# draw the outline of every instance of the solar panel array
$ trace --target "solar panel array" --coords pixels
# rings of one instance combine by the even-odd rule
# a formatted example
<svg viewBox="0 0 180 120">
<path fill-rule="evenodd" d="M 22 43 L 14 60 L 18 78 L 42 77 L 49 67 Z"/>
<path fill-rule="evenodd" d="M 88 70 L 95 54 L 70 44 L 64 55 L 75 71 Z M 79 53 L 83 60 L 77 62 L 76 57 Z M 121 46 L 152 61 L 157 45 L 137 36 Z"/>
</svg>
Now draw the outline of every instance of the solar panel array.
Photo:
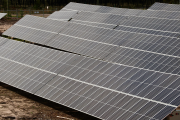
<svg viewBox="0 0 180 120">
<path fill-rule="evenodd" d="M 8 13 L 0 13 L 0 19 L 1 19 Z"/>
<path fill-rule="evenodd" d="M 77 3 L 70 2 L 69 4 L 62 9 L 61 10 L 61 11 L 65 11 L 70 10 L 68 11 L 75 10 L 81 12 L 88 12 L 105 13 L 117 15 L 129 16 L 133 16 L 150 17 L 160 18 L 171 19 L 180 19 L 179 16 L 180 15 L 179 8 L 180 10 L 179 5 L 169 4 L 160 3 L 156 3 L 151 7 L 147 10 L 130 9 L 124 8 L 117 8 L 105 6 L 89 5 L 85 4 Z M 154 6 L 156 8 L 163 9 L 161 8 L 166 6 L 170 6 L 169 7 L 167 10 L 153 10 Z M 170 9 L 176 9 L 174 10 L 168 10 Z"/>
<path fill-rule="evenodd" d="M 104 6 L 92 5 L 77 3 L 71 2 L 65 6 L 62 10 L 71 10 L 86 11 L 96 12 L 103 13 L 109 13 L 113 14 L 126 15 L 135 15 L 135 16 L 141 13 L 143 10 L 135 9 L 129 9 L 119 8 Z"/>
<path fill-rule="evenodd" d="M 160 23 L 165 24 L 169 28 L 175 28 L 173 29 L 179 28 L 179 24 L 178 24 L 180 13 L 180 12 L 176 12 L 158 11 L 154 11 L 142 10 L 137 14 L 128 14 L 128 10 L 130 11 L 131 9 L 120 9 L 116 8 L 112 9 L 111 7 L 99 6 L 90 5 L 88 8 L 86 4 L 72 3 L 72 2 L 63 8 L 63 10 L 76 10 L 81 11 L 76 15 L 75 15 L 71 21 L 76 23 L 80 23 L 90 25 L 101 27 L 110 28 L 115 28 L 119 30 L 142 33 L 157 35 L 167 36 L 172 37 L 179 37 L 178 32 L 171 31 L 171 32 L 161 25 L 158 24 Z M 126 24 L 120 23 L 124 21 L 129 23 Z M 151 21 L 154 23 L 149 23 L 147 22 Z M 150 17 L 153 20 L 149 20 Z M 105 14 L 100 14 L 102 13 L 107 13 Z M 164 19 L 159 19 L 159 18 L 163 18 Z M 100 10 L 98 9 L 102 9 L 102 11 Z M 131 16 L 130 18 L 127 16 Z M 148 23 L 148 25 L 144 25 Z M 174 24 L 174 26 L 170 25 Z M 119 25 L 117 28 L 115 27 Z M 140 22 L 144 21 L 143 22 L 143 23 Z M 117 11 L 115 12 L 112 11 Z"/>
<path fill-rule="evenodd" d="M 162 61 L 157 62 L 156 58 L 153 62 L 151 62 L 153 53 L 158 54 L 159 58 L 163 57 L 165 55 L 167 59 L 170 55 L 176 58 L 175 56 L 180 56 L 179 51 L 179 38 L 173 38 L 162 36 L 157 36 L 144 34 L 140 34 L 129 32 L 120 31 L 109 29 L 101 28 L 80 24 L 70 23 L 67 25 L 64 24 L 68 22 L 59 21 L 58 25 L 62 26 L 65 25 L 65 29 L 61 27 L 61 31 L 59 34 L 50 32 L 51 31 L 48 27 L 44 26 L 47 30 L 46 32 L 42 30 L 37 25 L 36 28 L 30 28 L 34 25 L 23 24 L 26 26 L 22 26 L 23 20 L 22 18 L 21 21 L 17 23 L 11 28 L 2 34 L 22 39 L 33 42 L 38 43 L 52 47 L 88 56 L 114 62 L 117 63 L 124 64 L 136 67 L 144 68 L 152 70 L 163 71 L 161 72 L 167 71 L 168 67 L 161 70 L 155 67 L 162 64 Z M 39 36 L 44 36 L 42 35 L 46 33 L 51 37 L 41 38 L 41 39 L 34 37 L 34 34 L 27 36 L 25 29 L 32 31 L 36 32 L 38 27 L 40 32 Z M 131 58 L 131 54 L 128 54 L 131 49 L 131 51 L 142 53 L 150 56 L 147 58 L 142 59 L 141 54 L 136 54 L 138 55 Z M 178 63 L 173 66 L 171 62 L 170 66 L 174 69 L 169 69 L 172 70 L 167 72 L 169 73 L 173 72 L 177 73 L 177 69 Z M 33 17 L 33 21 L 40 24 L 42 20 L 38 19 L 47 19 L 43 18 Z M 163 63 L 163 66 L 168 65 L 166 60 L 166 63 Z M 28 16 L 24 18 L 26 19 L 27 17 L 31 18 L 31 16 Z M 144 65 L 140 65 L 140 64 L 144 62 Z M 153 66 L 154 63 L 158 63 L 158 65 L 156 64 Z M 122 47 L 124 52 L 121 51 Z M 29 20 L 28 23 L 32 23 Z M 49 21 L 54 21 L 52 20 L 46 20 Z M 18 31 L 19 33 L 14 32 Z M 162 56 L 159 54 L 163 54 Z M 123 48 L 126 47 L 126 49 Z M 128 61 L 129 58 L 129 63 Z"/>
<path fill-rule="evenodd" d="M 179 28 L 178 20 L 163 19 L 155 18 L 137 17 L 142 13 L 142 9 L 134 12 L 128 9 L 121 9 L 108 7 L 89 5 L 74 3 L 70 3 L 62 10 L 76 10 L 81 11 L 70 22 L 54 20 L 27 15 L 2 34 L 47 46 L 51 48 L 42 47 L 31 44 L 0 38 L 0 58 L 2 62 L 0 63 L 1 77 L 0 81 L 52 101 L 91 115 L 101 119 L 114 120 L 130 120 L 134 119 L 147 120 L 152 120 L 163 119 L 175 109 L 180 103 L 180 72 L 179 67 L 180 61 Z M 67 52 L 51 49 L 54 48 L 67 51 Z M 125 15 L 114 15 L 119 12 Z M 114 13 L 112 14 L 103 14 L 105 13 Z M 138 16 L 130 16 L 134 14 Z"/>
<path fill-rule="evenodd" d="M 47 18 L 50 19 L 63 20 L 67 21 L 71 19 L 73 16 L 77 14 L 77 11 L 55 11 L 55 12 L 48 16 Z"/>
<path fill-rule="evenodd" d="M 139 17 L 135 17 L 134 16 L 130 17 L 125 21 L 121 22 L 119 26 L 116 29 L 129 31 L 149 34 L 165 36 L 174 37 L 179 37 L 180 33 L 179 35 L 180 28 L 179 24 L 179 20 L 160 19 L 154 18 Z M 125 25 L 125 29 L 124 27 Z"/>
<path fill-rule="evenodd" d="M 54 37 L 56 35 L 62 30 L 63 30 L 66 25 L 68 25 L 68 22 L 58 21 L 54 21 L 50 19 L 47 19 L 39 17 L 27 15 L 22 19 L 17 22 L 19 23 L 17 23 L 5 32 L 2 34 L 7 35 L 9 35 L 13 37 L 22 39 L 27 40 L 33 42 L 44 44 Z M 37 22 L 38 20 L 38 24 Z"/>
<path fill-rule="evenodd" d="M 127 10 L 128 11 L 131 11 L 131 9 L 124 9 L 114 8 L 102 6 L 98 6 L 90 5 L 75 3 L 71 2 L 60 11 L 63 11 L 70 10 L 68 11 L 75 10 L 80 12 L 74 16 L 72 20 L 71 18 L 71 22 L 84 24 L 96 26 L 100 27 L 111 28 L 116 28 L 117 25 L 119 25 L 117 29 L 123 30 L 126 31 L 143 33 L 157 35 L 162 35 L 172 37 L 177 37 L 179 36 L 177 32 L 174 33 L 173 31 L 169 32 L 159 30 L 160 28 L 161 27 L 163 28 L 160 29 L 167 29 L 162 26 L 159 26 L 159 22 L 157 24 L 156 21 L 159 21 L 162 23 L 169 25 L 173 24 L 171 23 L 177 23 L 177 21 L 179 21 L 180 12 L 174 12 L 160 11 L 156 11 L 142 10 L 137 13 L 139 14 L 128 14 Z M 153 22 L 153 24 L 149 23 L 150 28 L 146 28 L 145 25 L 143 25 L 147 23 L 148 22 L 144 22 L 144 24 L 138 24 L 138 23 L 143 21 L 137 21 L 137 15 L 141 20 L 151 18 Z M 121 26 L 121 22 L 128 20 L 129 20 L 128 16 L 131 16 L 130 20 L 131 18 L 130 26 L 124 25 L 122 24 Z M 171 19 L 172 21 L 167 23 L 167 20 L 165 19 Z M 135 27 L 133 26 L 132 28 L 132 24 L 136 26 Z M 104 14 L 99 14 L 101 13 L 106 13 Z M 169 26 L 167 26 L 170 28 L 173 28 Z M 163 18 L 164 19 L 159 19 L 159 18 Z M 179 27 L 178 23 L 177 26 L 178 27 Z"/>
<path fill-rule="evenodd" d="M 63 52 L 19 42 L 5 39 L 6 38 L 1 38 L 4 44 L 1 44 L 0 57 L 1 61 L 0 65 L 1 75 L 1 82 L 8 84 L 23 90 L 47 99 L 83 112 L 97 117 L 103 119 L 127 119 L 131 120 L 132 118 L 151 119 L 162 119 L 171 111 L 176 108 L 179 103 L 179 100 L 175 99 L 179 93 L 178 89 L 173 88 L 178 87 L 177 82 L 179 82 L 179 76 L 140 69 L 127 66 L 114 64 L 89 58 L 84 57 L 77 55 Z M 155 80 L 159 77 L 146 83 L 142 77 L 151 73 L 151 75 L 166 78 L 165 80 L 160 82 L 161 86 L 157 86 L 158 81 Z M 171 88 L 167 87 L 168 83 L 168 78 L 175 78 L 170 81 L 175 82 Z"/>
<path fill-rule="evenodd" d="M 105 14 L 88 12 L 80 12 L 79 14 L 73 17 L 72 22 L 74 21 L 76 22 L 77 20 L 79 24 L 81 20 L 83 25 L 84 24 L 90 23 L 88 25 L 98 26 L 108 28 L 114 28 L 118 30 L 128 31 L 133 32 L 143 33 L 157 35 L 173 37 L 178 37 L 179 35 L 178 30 L 179 32 L 179 20 L 162 19 L 156 18 L 139 17 L 133 16 L 125 16 L 109 14 Z M 96 23 L 96 24 L 100 23 L 104 23 L 106 25 L 112 26 L 111 27 L 96 25 L 90 24 L 92 23 Z M 86 22 L 83 22 L 84 21 Z"/>
<path fill-rule="evenodd" d="M 175 4 L 172 4 L 160 3 L 157 2 L 153 4 L 148 10 L 153 10 L 166 11 L 175 11 L 179 12 L 180 10 L 180 9 L 179 5 Z"/>
</svg>

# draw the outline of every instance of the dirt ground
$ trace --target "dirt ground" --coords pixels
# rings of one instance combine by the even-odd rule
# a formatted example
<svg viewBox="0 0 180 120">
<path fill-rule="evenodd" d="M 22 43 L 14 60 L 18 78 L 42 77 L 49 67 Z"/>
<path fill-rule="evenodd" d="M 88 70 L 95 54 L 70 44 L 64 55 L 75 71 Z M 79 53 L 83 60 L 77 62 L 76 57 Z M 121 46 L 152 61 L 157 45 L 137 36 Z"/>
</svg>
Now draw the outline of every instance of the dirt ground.
<svg viewBox="0 0 180 120">
<path fill-rule="evenodd" d="M 12 87 L 8 85 L 1 83 L 0 84 L 0 120 L 99 120 L 95 118 L 77 111 L 66 107 L 49 101 L 33 95 L 20 90 Z"/>
<path fill-rule="evenodd" d="M 4 18 L 0 20 L 0 34 L 1 36 L 4 31 L 5 31 L 18 21 L 20 19 L 4 19 Z"/>
<path fill-rule="evenodd" d="M 99 120 L 95 118 L 77 111 L 66 107 L 49 101 L 38 97 L 7 85 L 0 82 L 0 120 Z M 17 19 L 3 19 L 1 20 L 0 21 L 0 35 L 18 21 Z"/>
</svg>

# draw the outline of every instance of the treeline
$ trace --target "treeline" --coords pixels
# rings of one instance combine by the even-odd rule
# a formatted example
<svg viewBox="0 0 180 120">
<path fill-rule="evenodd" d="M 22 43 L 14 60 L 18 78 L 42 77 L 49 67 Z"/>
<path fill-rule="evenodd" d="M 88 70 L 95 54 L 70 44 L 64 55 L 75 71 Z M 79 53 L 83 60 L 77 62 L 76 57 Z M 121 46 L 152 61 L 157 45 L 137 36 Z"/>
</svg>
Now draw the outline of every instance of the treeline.
<svg viewBox="0 0 180 120">
<path fill-rule="evenodd" d="M 177 4 L 179 3 L 179 0 L 0 0 L 0 9 L 8 9 L 6 8 L 13 9 L 19 9 L 17 8 L 25 9 L 29 8 L 36 9 L 45 9 L 48 5 L 51 9 L 55 7 L 57 8 L 55 9 L 59 8 L 57 9 L 61 8 L 70 2 L 75 2 L 89 4 L 102 5 L 115 7 L 138 8 L 147 8 L 153 4 L 153 3 L 158 2 L 166 3 Z"/>
</svg>

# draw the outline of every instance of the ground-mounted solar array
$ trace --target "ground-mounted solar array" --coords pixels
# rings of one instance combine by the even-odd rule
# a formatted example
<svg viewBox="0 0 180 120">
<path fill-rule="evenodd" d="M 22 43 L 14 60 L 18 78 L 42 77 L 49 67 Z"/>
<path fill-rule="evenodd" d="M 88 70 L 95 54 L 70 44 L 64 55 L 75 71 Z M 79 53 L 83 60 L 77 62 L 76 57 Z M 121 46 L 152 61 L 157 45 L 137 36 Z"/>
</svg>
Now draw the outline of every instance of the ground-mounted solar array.
<svg viewBox="0 0 180 120">
<path fill-rule="evenodd" d="M 1 82 L 8 84 L 28 92 L 50 100 L 84 112 L 102 119 L 131 119 L 135 117 L 145 119 L 157 119 L 164 118 L 167 113 L 163 110 L 170 111 L 176 108 L 179 103 L 175 98 L 178 96 L 178 89 L 174 89 L 177 85 L 179 77 L 180 76 L 150 71 L 106 62 L 59 51 L 41 47 L 26 43 L 8 40 L 1 37 L 2 43 L 0 48 L 1 50 L 0 54 L 1 64 Z M 167 80 L 162 81 L 163 84 L 158 86 L 159 81 L 157 81 L 155 76 L 154 81 L 145 82 L 142 76 L 146 76 L 149 74 L 165 78 L 167 78 Z M 167 87 L 169 81 L 168 78 L 174 78 L 170 81 L 175 82 L 171 87 Z M 159 91 L 157 94 L 157 88 Z M 145 88 L 141 89 L 138 88 Z"/>
<path fill-rule="evenodd" d="M 116 15 L 129 16 L 133 16 L 150 17 L 157 18 L 174 19 L 179 19 L 180 12 L 179 11 L 179 5 L 171 4 L 160 3 L 156 3 L 153 5 L 147 10 L 132 9 L 120 8 L 116 8 L 105 6 L 90 5 L 79 3 L 75 3 L 71 2 L 62 9 L 59 11 L 77 11 L 82 12 L 80 11 L 89 12 L 104 13 Z M 165 10 L 159 10 L 161 9 L 167 9 Z"/>
<path fill-rule="evenodd" d="M 127 16 L 108 14 L 97 13 L 87 12 L 81 12 L 79 13 L 73 17 L 71 21 L 74 22 L 85 24 L 90 23 L 89 25 L 97 26 L 99 25 L 95 25 L 91 24 L 92 23 L 97 23 L 95 24 L 102 23 L 106 25 L 112 26 L 111 28 L 119 30 L 128 31 L 133 32 L 150 34 L 157 35 L 173 37 L 178 37 L 179 35 L 178 30 L 179 32 L 179 20 L 166 19 L 141 17 L 139 16 Z M 109 28 L 111 27 L 106 27 L 105 25 L 105 28 Z M 100 28 L 104 26 L 100 26 L 99 24 Z M 86 22 L 83 22 L 84 20 Z M 81 20 L 82 22 L 80 22 Z"/>
<path fill-rule="evenodd" d="M 176 37 L 180 35 L 177 35 L 179 30 L 179 20 L 180 12 L 159 11 L 143 10 L 139 11 L 138 14 L 127 14 L 130 13 L 126 11 L 130 11 L 133 9 L 124 9 L 116 8 L 112 9 L 111 7 L 99 6 L 90 5 L 88 8 L 86 4 L 73 3 L 71 2 L 60 11 L 70 10 L 69 11 L 73 10 L 78 11 L 79 11 L 78 14 L 74 15 L 70 20 L 70 22 L 79 23 L 95 26 L 109 28 L 114 29 L 114 28 L 126 31 L 141 33 L 157 35 L 169 36 L 170 37 Z M 71 8 L 71 9 L 68 8 L 72 7 Z M 98 10 L 101 9 L 103 10 Z"/>
<path fill-rule="evenodd" d="M 79 23 L 89 25 L 100 27 L 115 29 L 126 31 L 141 33 L 156 35 L 166 36 L 173 37 L 179 37 L 179 32 L 178 34 L 179 28 L 179 20 L 180 12 L 162 11 L 142 10 L 136 10 L 134 11 L 138 11 L 136 15 L 133 11 L 132 14 L 128 14 L 134 9 L 115 8 L 111 8 L 111 7 L 89 5 L 83 4 L 75 3 L 71 2 L 61 10 L 55 13 L 57 14 L 53 16 L 55 17 L 53 18 L 59 19 L 58 16 L 61 15 L 61 12 L 68 12 L 72 11 L 73 12 L 77 12 L 78 10 L 78 14 L 73 14 L 72 18 L 69 15 L 69 21 L 75 23 Z"/>
<path fill-rule="evenodd" d="M 135 15 L 135 16 L 141 13 L 143 10 L 137 9 L 131 9 L 117 8 L 105 6 L 91 5 L 78 3 L 70 2 L 69 4 L 65 6 L 62 10 L 64 11 L 65 10 L 70 10 L 85 11 L 89 11 L 93 12 L 106 13 L 116 14 L 123 15 Z"/>
<path fill-rule="evenodd" d="M 66 106 L 88 114 L 101 119 L 114 120 L 130 120 L 134 119 L 147 120 L 159 120 L 164 118 L 180 105 L 180 50 L 179 27 L 179 20 L 159 17 L 146 17 L 142 15 L 145 10 L 135 10 L 92 5 L 81 4 L 77 3 L 70 3 L 63 8 L 61 12 L 70 12 L 73 10 L 78 10 L 73 14 L 61 17 L 67 17 L 68 21 L 60 21 L 27 15 L 2 34 L 4 35 L 34 43 L 34 44 L 25 43 L 2 38 L 0 38 L 0 58 L 2 62 L 0 62 L 1 77 L 0 81 L 18 88 L 49 100 Z M 152 15 L 154 11 L 148 13 Z"/>
<path fill-rule="evenodd" d="M 92 50 L 92 46 L 98 45 L 102 45 L 102 46 L 97 48 L 98 51 L 96 52 L 104 51 L 99 49 L 101 48 L 106 48 L 104 46 L 120 46 L 141 50 L 152 52 L 156 52 L 160 54 L 166 54 L 175 56 L 179 56 L 179 38 L 173 37 L 161 36 L 155 35 L 151 35 L 140 33 L 130 32 L 118 30 L 104 28 L 92 26 L 81 24 L 72 23 L 60 21 L 55 21 L 56 25 L 60 25 L 56 27 L 52 24 L 54 20 L 53 20 L 27 15 L 13 26 L 5 32 L 2 34 L 6 35 L 25 40 L 49 46 L 60 49 L 65 49 L 72 52 L 74 52 L 75 51 L 69 49 L 70 45 L 69 47 L 65 47 L 64 43 L 74 46 L 78 46 L 73 50 L 78 50 L 78 47 L 84 47 L 87 51 L 90 47 L 92 51 L 94 49 L 96 50 L 94 47 Z M 85 42 L 84 44 L 80 45 L 77 41 L 81 42 Z M 92 56 L 88 54 L 88 50 L 85 54 L 85 55 Z M 89 45 L 90 43 L 94 45 L 90 46 Z M 25 24 L 25 22 L 27 22 L 30 24 Z M 26 31 L 33 31 L 27 33 Z M 44 34 L 48 36 L 44 37 Z M 111 50 L 108 47 L 107 50 Z M 86 52 L 83 49 L 82 52 Z"/>
<path fill-rule="evenodd" d="M 77 11 L 81 12 L 104 13 L 114 15 L 131 16 L 132 16 L 149 17 L 156 18 L 173 19 L 180 19 L 179 17 L 180 13 L 179 10 L 179 5 L 170 4 L 170 5 L 162 3 L 155 3 L 152 7 L 152 9 L 151 10 L 151 6 L 148 10 L 128 9 L 122 8 L 115 8 L 104 6 L 98 6 L 83 4 L 79 3 L 75 3 L 71 2 L 60 11 Z M 154 8 L 153 6 L 156 8 L 163 9 L 161 8 L 168 5 L 170 9 L 176 9 L 178 10 L 152 10 Z"/>
</svg>

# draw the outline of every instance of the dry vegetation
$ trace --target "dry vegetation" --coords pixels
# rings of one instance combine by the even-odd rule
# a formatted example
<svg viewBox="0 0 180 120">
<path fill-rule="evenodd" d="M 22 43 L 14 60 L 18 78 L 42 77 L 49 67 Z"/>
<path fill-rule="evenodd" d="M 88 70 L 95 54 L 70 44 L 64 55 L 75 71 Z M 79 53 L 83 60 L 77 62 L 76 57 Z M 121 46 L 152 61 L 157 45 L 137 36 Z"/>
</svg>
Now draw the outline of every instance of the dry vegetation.
<svg viewBox="0 0 180 120">
<path fill-rule="evenodd" d="M 0 20 L 0 35 L 14 24 L 19 20 L 17 19 L 8 19 L 4 18 Z"/>
</svg>

